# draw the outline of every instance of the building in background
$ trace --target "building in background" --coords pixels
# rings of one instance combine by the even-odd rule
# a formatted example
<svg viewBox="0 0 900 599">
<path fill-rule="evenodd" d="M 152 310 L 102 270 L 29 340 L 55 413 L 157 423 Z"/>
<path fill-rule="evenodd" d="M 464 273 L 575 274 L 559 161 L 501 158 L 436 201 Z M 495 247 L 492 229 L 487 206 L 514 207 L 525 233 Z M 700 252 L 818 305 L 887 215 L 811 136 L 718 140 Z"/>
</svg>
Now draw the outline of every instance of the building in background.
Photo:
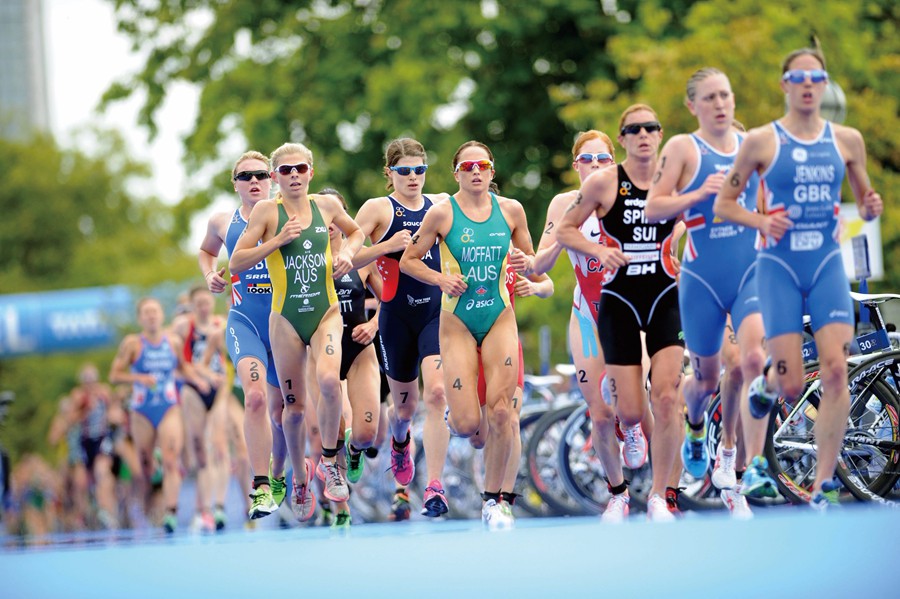
<svg viewBox="0 0 900 599">
<path fill-rule="evenodd" d="M 50 129 L 46 73 L 43 12 L 43 0 L 0 0 L 0 137 L 19 138 L 36 129 L 46 131 Z"/>
</svg>

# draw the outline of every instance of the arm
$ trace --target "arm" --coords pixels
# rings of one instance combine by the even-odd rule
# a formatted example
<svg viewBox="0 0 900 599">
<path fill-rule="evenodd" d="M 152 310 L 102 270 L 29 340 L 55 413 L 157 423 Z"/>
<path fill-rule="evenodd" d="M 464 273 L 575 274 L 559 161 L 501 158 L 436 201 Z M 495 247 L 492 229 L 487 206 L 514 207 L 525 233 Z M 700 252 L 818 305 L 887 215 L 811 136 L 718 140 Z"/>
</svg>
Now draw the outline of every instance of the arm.
<svg viewBox="0 0 900 599">
<path fill-rule="evenodd" d="M 372 342 L 376 333 L 378 332 L 378 326 L 381 302 L 377 300 L 377 304 L 373 316 L 366 322 L 359 324 L 352 331 L 351 338 L 358 343 L 366 345 Z M 360 270 L 360 274 L 364 282 L 374 294 L 376 298 L 380 298 L 382 291 L 382 281 L 380 275 L 375 271 L 374 266 L 370 265 Z"/>
<path fill-rule="evenodd" d="M 139 373 L 131 373 L 130 368 L 137 356 L 137 351 L 141 342 L 137 335 L 128 335 L 122 341 L 116 355 L 113 360 L 109 377 L 109 381 L 114 384 L 124 383 L 129 384 L 139 383 L 151 388 L 156 385 L 156 378 L 149 374 Z"/>
<path fill-rule="evenodd" d="M 173 333 L 167 335 L 171 345 L 178 358 L 178 365 L 177 369 L 182 375 L 185 380 L 193 385 L 202 393 L 207 393 L 210 389 L 210 383 L 203 377 L 199 373 L 192 362 L 187 361 L 184 356 L 182 339 Z"/>
<path fill-rule="evenodd" d="M 278 213 L 277 204 L 270 200 L 262 200 L 254 206 L 244 233 L 239 239 L 229 262 L 229 270 L 234 274 L 244 271 L 254 266 L 280 247 L 299 237 L 302 231 L 295 214 L 287 221 L 281 231 L 275 233 L 278 221 Z M 260 240 L 264 240 L 262 244 L 257 245 Z"/>
<path fill-rule="evenodd" d="M 645 215 L 649 222 L 656 223 L 679 215 L 692 206 L 717 193 L 725 179 L 724 174 L 719 173 L 708 176 L 700 188 L 682 195 L 677 195 L 676 190 L 687 164 L 686 158 L 693 151 L 689 137 L 680 135 L 673 138 L 664 148 L 661 155 L 658 168 L 648 192 Z"/>
<path fill-rule="evenodd" d="M 754 129 L 747 137 L 739 151 L 732 168 L 726 176 L 726 182 L 717 195 L 714 204 L 715 215 L 725 220 L 757 229 L 769 238 L 780 239 L 793 224 L 784 213 L 766 214 L 759 212 L 752 212 L 742 207 L 737 201 L 744 188 L 749 177 L 763 166 L 763 158 L 766 154 L 768 141 L 774 143 L 768 130 Z"/>
<path fill-rule="evenodd" d="M 552 269 L 564 248 L 558 242 L 556 236 L 556 230 L 566 208 L 576 197 L 577 193 L 568 192 L 568 193 L 559 194 L 553 198 L 548 208 L 545 225 L 535 256 L 532 262 L 532 270 L 534 274 L 543 274 Z"/>
<path fill-rule="evenodd" d="M 629 260 L 622 251 L 616 248 L 609 248 L 589 240 L 581 233 L 580 227 L 592 212 L 596 212 L 599 217 L 609 211 L 616 199 L 616 190 L 618 182 L 618 170 L 610 168 L 599 171 L 589 176 L 585 181 L 574 202 L 568 207 L 561 220 L 557 233 L 557 240 L 563 246 L 587 256 L 596 257 L 605 267 L 618 268 L 627 264 Z"/>
<path fill-rule="evenodd" d="M 65 435 L 67 430 L 74 424 L 73 411 L 71 407 L 71 400 L 69 396 L 66 396 L 61 399 L 56 413 L 51 423 L 47 438 L 48 442 L 51 446 L 56 446 L 62 439 Z"/>
<path fill-rule="evenodd" d="M 446 275 L 439 271 L 433 270 L 422 262 L 422 258 L 434 244 L 439 234 L 446 234 L 450 227 L 452 216 L 449 212 L 449 204 L 439 204 L 428 210 L 419 229 L 413 236 L 411 242 L 404 251 L 400 261 L 400 271 L 424 283 L 439 287 L 443 293 L 456 297 L 461 295 L 467 287 L 464 279 L 460 273 Z"/>
<path fill-rule="evenodd" d="M 866 163 L 867 159 L 864 139 L 858 130 L 852 128 L 835 126 L 835 132 L 841 145 L 847 160 L 847 177 L 858 207 L 861 218 L 867 221 L 873 220 L 883 213 L 883 204 L 881 196 L 873 189 L 866 171 Z"/>
<path fill-rule="evenodd" d="M 227 219 L 227 213 L 221 212 L 212 215 L 208 221 L 206 234 L 201 243 L 198 255 L 198 264 L 210 291 L 214 293 L 221 293 L 227 285 L 227 281 L 223 277 L 225 273 L 225 268 L 217 269 L 218 258 L 223 242 L 222 232 L 223 219 Z"/>
<path fill-rule="evenodd" d="M 333 196 L 319 196 L 319 198 L 327 198 L 325 205 L 331 214 L 331 223 L 338 227 L 344 234 L 346 238 L 338 255 L 333 256 L 333 278 L 339 278 L 353 270 L 353 259 L 365 240 L 365 235 L 357 224 L 344 209 L 339 200 Z"/>
<path fill-rule="evenodd" d="M 407 230 L 401 230 L 390 238 L 369 246 L 361 247 L 353 259 L 353 268 L 359 269 L 371 263 L 380 257 L 389 253 L 403 251 L 409 243 L 412 234 Z M 369 200 L 362 206 L 357 214 L 356 220 L 365 237 L 374 242 L 373 235 L 382 225 L 389 210 L 385 204 L 386 198 L 375 198 Z"/>
</svg>

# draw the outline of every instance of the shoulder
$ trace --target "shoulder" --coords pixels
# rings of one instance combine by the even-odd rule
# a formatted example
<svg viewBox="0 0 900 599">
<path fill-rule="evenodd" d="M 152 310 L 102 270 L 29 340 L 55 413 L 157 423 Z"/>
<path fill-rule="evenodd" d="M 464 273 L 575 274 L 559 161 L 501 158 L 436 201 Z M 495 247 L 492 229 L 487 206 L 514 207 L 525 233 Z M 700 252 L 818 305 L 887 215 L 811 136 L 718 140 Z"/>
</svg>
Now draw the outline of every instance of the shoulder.
<svg viewBox="0 0 900 599">
<path fill-rule="evenodd" d="M 130 351 L 140 347 L 142 343 L 140 334 L 132 333 L 125 336 L 122 340 L 120 346 L 121 350 Z"/>
<path fill-rule="evenodd" d="M 520 212 L 524 213 L 524 209 L 522 205 L 518 200 L 501 196 L 497 196 L 498 202 L 502 210 L 511 213 L 516 213 Z"/>
<path fill-rule="evenodd" d="M 863 137 L 860 131 L 852 127 L 831 123 L 835 139 L 842 145 L 855 149 L 863 145 L 864 141 Z"/>
<path fill-rule="evenodd" d="M 581 189 L 582 195 L 586 195 L 599 193 L 608 188 L 614 189 L 618 186 L 619 172 L 618 164 L 608 168 L 602 169 L 591 174 L 583 181 Z"/>
<path fill-rule="evenodd" d="M 208 225 L 210 229 L 217 230 L 222 230 L 226 228 L 232 219 L 235 211 L 220 211 L 212 214 L 208 220 Z"/>
<path fill-rule="evenodd" d="M 669 139 L 663 148 L 662 152 L 665 153 L 669 152 L 674 154 L 675 158 L 680 158 L 686 156 L 682 153 L 689 151 L 694 147 L 694 142 L 693 137 L 689 134 L 677 134 Z"/>
<path fill-rule="evenodd" d="M 432 202 L 432 203 L 436 205 L 440 203 L 447 202 L 451 195 L 445 192 L 435 194 L 427 194 L 427 196 Z"/>
<path fill-rule="evenodd" d="M 548 218 L 558 214 L 572 203 L 577 198 L 579 190 L 575 189 L 560 193 L 555 195 L 549 203 L 547 212 Z"/>
<path fill-rule="evenodd" d="M 367 199 L 359 209 L 357 213 L 357 218 L 364 217 L 375 219 L 382 218 L 389 213 L 392 205 L 390 199 L 384 196 Z"/>
</svg>

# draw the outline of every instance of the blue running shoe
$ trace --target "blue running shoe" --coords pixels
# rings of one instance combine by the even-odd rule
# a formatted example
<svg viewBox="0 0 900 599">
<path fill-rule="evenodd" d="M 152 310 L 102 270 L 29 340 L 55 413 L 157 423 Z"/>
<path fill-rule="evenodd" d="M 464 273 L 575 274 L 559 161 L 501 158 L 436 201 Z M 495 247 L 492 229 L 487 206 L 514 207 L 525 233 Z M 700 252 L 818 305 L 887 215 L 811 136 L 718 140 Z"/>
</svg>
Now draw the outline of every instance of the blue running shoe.
<svg viewBox="0 0 900 599">
<path fill-rule="evenodd" d="M 696 479 L 704 480 L 710 463 L 710 458 L 707 445 L 706 424 L 706 417 L 704 414 L 704 423 L 701 437 L 696 437 L 696 432 L 686 423 L 686 432 L 681 451 L 682 458 L 685 470 Z"/>
<path fill-rule="evenodd" d="M 773 498 L 778 497 L 777 487 L 775 482 L 768 473 L 768 467 L 767 460 L 762 456 L 755 456 L 743 476 L 741 486 L 741 494 L 749 497 L 758 498 L 768 497 Z"/>
<path fill-rule="evenodd" d="M 765 375 L 760 375 L 751 382 L 748 392 L 749 408 L 752 416 L 757 419 L 762 419 L 767 417 L 774 406 L 778 396 L 776 392 L 766 390 Z"/>
<path fill-rule="evenodd" d="M 834 506 L 839 506 L 839 495 L 840 483 L 833 480 L 823 483 L 820 491 L 814 494 L 810 501 L 810 507 L 820 513 L 824 513 Z"/>
</svg>

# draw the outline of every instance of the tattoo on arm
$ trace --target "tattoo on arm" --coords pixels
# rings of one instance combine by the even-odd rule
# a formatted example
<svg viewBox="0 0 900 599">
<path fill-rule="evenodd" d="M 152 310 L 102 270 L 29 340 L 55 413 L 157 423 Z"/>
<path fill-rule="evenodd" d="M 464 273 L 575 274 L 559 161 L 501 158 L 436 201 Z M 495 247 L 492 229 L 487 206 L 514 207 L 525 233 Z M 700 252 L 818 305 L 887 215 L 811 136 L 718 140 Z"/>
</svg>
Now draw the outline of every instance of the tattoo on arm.
<svg viewBox="0 0 900 599">
<path fill-rule="evenodd" d="M 583 195 L 581 191 L 579 191 L 575 200 L 574 204 L 577 205 L 581 204 L 583 199 Z"/>
<path fill-rule="evenodd" d="M 418 242 L 420 236 L 418 234 L 414 236 L 413 235 L 412 242 L 415 246 Z"/>
<path fill-rule="evenodd" d="M 667 159 L 667 156 L 662 156 L 660 166 L 654 177 L 653 182 L 654 184 L 659 182 L 662 176 L 662 172 L 665 167 Z"/>
<path fill-rule="evenodd" d="M 555 223 L 551 222 L 549 222 L 544 232 L 544 234 L 548 234 L 553 230 Z"/>
<path fill-rule="evenodd" d="M 734 187 L 739 187 L 741 184 L 741 178 L 739 174 L 740 173 L 734 173 L 730 180 L 731 185 Z"/>
</svg>

